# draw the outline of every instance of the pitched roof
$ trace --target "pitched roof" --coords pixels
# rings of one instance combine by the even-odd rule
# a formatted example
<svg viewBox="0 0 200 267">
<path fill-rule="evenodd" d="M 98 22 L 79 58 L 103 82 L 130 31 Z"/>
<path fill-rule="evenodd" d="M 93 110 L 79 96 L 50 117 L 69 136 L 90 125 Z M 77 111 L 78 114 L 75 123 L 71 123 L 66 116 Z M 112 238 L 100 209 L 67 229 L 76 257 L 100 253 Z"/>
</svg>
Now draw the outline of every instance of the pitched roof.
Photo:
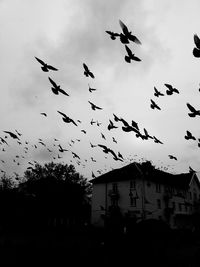
<svg viewBox="0 0 200 267">
<path fill-rule="evenodd" d="M 186 188 L 188 187 L 190 183 L 192 178 L 195 178 L 199 187 L 200 187 L 200 183 L 195 173 L 189 173 L 171 174 L 155 168 L 151 163 L 152 162 L 146 161 L 148 162 L 139 163 L 135 163 L 135 162 L 118 169 L 116 169 L 90 180 L 90 182 L 94 184 L 103 183 L 122 181 L 134 179 L 135 178 L 140 179 L 144 178 L 147 181 L 173 186 L 175 187 Z"/>
</svg>

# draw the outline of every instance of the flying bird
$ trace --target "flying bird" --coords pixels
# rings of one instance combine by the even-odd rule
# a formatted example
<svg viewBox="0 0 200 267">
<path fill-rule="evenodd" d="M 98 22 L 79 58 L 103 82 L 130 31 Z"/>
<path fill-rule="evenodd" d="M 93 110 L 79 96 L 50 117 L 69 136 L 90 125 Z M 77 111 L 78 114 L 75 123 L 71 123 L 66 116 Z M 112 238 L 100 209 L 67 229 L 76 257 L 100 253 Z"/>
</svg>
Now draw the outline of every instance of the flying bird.
<svg viewBox="0 0 200 267">
<path fill-rule="evenodd" d="M 162 143 L 164 142 L 162 142 L 154 136 L 153 136 L 155 144 L 156 143 L 164 144 Z"/>
<path fill-rule="evenodd" d="M 124 58 L 126 62 L 131 63 L 131 60 L 137 61 L 141 61 L 142 60 L 134 55 L 136 54 L 133 54 L 129 47 L 126 45 L 125 46 L 128 56 L 126 54 Z"/>
<path fill-rule="evenodd" d="M 83 64 L 84 70 L 84 75 L 87 77 L 91 76 L 89 77 L 94 78 L 95 78 L 94 74 L 89 70 L 88 66 L 84 63 Z"/>
<path fill-rule="evenodd" d="M 156 87 L 154 87 L 154 92 L 155 90 L 154 95 L 154 96 L 159 97 L 160 96 L 164 96 L 164 94 L 159 91 L 158 91 Z"/>
<path fill-rule="evenodd" d="M 153 139 L 153 137 L 149 135 L 147 130 L 144 128 L 144 134 L 146 134 L 142 137 L 145 139 L 149 139 L 147 138 Z"/>
<path fill-rule="evenodd" d="M 200 39 L 197 34 L 194 34 L 194 42 L 196 47 L 193 48 L 193 53 L 194 57 L 199 58 L 200 56 Z"/>
<path fill-rule="evenodd" d="M 89 88 L 89 92 L 96 91 L 98 89 L 93 88 L 92 89 L 88 83 Z"/>
<path fill-rule="evenodd" d="M 46 116 L 44 117 L 47 117 L 47 114 L 43 112 L 39 114 Z"/>
<path fill-rule="evenodd" d="M 170 159 L 178 160 L 176 159 L 178 158 L 172 155 L 168 155 Z"/>
<path fill-rule="evenodd" d="M 92 110 L 96 110 L 97 109 L 101 110 L 103 109 L 99 107 L 92 103 L 93 102 L 87 101 L 90 103 Z"/>
<path fill-rule="evenodd" d="M 85 130 L 81 130 L 81 133 L 82 131 L 85 135 L 86 133 L 86 131 Z"/>
<path fill-rule="evenodd" d="M 121 35 L 118 33 L 117 33 L 110 31 L 104 31 L 108 34 L 109 34 L 111 39 L 114 40 Z"/>
<path fill-rule="evenodd" d="M 133 35 L 131 31 L 129 31 L 127 26 L 120 20 L 119 19 L 119 23 L 122 29 L 123 33 L 124 34 L 120 34 L 120 39 L 122 43 L 129 43 L 129 40 L 137 44 L 141 44 L 140 40 L 134 35 Z"/>
<path fill-rule="evenodd" d="M 113 155 L 113 159 L 122 161 L 123 160 L 119 159 L 113 150 L 104 145 L 98 144 L 98 146 L 102 148 L 104 153 L 109 154 L 107 153 L 111 153 Z"/>
<path fill-rule="evenodd" d="M 114 119 L 116 122 L 121 121 L 120 117 L 119 119 L 113 112 Z"/>
<path fill-rule="evenodd" d="M 64 117 L 62 118 L 65 123 L 71 123 L 71 121 L 74 125 L 78 126 L 77 125 L 74 120 L 69 117 L 65 114 L 59 111 L 56 111 Z"/>
<path fill-rule="evenodd" d="M 16 133 L 20 136 L 23 134 L 19 133 L 15 128 Z"/>
<path fill-rule="evenodd" d="M 59 94 L 59 92 L 67 96 L 69 96 L 69 94 L 64 91 L 64 90 L 60 88 L 60 85 L 57 85 L 49 76 L 48 78 L 49 80 L 53 86 L 54 87 L 51 87 L 53 93 L 57 95 Z"/>
<path fill-rule="evenodd" d="M 187 130 L 186 132 L 187 134 L 183 137 L 187 140 L 191 139 L 196 140 L 196 139 L 192 134 L 191 132 Z"/>
<path fill-rule="evenodd" d="M 45 62 L 40 59 L 36 57 L 35 57 L 38 62 L 42 65 L 41 69 L 45 72 L 48 72 L 50 70 L 56 71 L 59 70 L 54 67 L 45 63 Z"/>
<path fill-rule="evenodd" d="M 9 131 L 3 131 L 6 133 L 10 135 L 13 139 L 17 139 L 20 140 L 18 136 L 15 134 Z"/>
<path fill-rule="evenodd" d="M 172 85 L 168 84 L 163 84 L 169 89 L 166 90 L 166 94 L 168 95 L 172 95 L 174 93 L 180 94 L 179 93 L 178 89 L 174 88 Z"/>
<path fill-rule="evenodd" d="M 196 117 L 198 114 L 200 117 L 200 110 L 196 110 L 191 104 L 188 103 L 186 104 L 189 109 L 189 110 L 192 112 L 187 114 L 191 117 Z"/>
<path fill-rule="evenodd" d="M 133 127 L 139 130 L 138 123 L 136 123 L 136 122 L 132 120 L 132 124 L 131 122 L 132 127 Z"/>
<path fill-rule="evenodd" d="M 160 110 L 162 109 L 151 99 L 151 103 L 150 107 L 153 109 L 156 108 Z"/>
<path fill-rule="evenodd" d="M 116 139 L 113 137 L 112 136 L 113 142 L 117 143 Z"/>
<path fill-rule="evenodd" d="M 106 139 L 103 133 L 101 133 L 102 138 L 106 140 Z"/>
<path fill-rule="evenodd" d="M 117 128 L 119 127 L 115 126 L 111 120 L 109 120 L 109 125 L 107 127 L 108 130 L 115 129 L 113 128 Z"/>
</svg>

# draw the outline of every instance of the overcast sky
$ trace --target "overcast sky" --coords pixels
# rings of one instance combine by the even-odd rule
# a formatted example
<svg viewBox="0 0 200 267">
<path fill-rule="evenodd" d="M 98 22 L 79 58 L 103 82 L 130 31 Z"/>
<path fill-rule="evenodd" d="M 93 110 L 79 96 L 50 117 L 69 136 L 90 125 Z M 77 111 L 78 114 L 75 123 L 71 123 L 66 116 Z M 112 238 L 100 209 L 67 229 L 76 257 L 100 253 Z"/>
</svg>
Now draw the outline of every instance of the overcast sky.
<svg viewBox="0 0 200 267">
<path fill-rule="evenodd" d="M 199 117 L 192 118 L 188 116 L 187 101 L 200 110 L 200 94 L 199 90 L 200 76 L 200 59 L 194 57 L 192 53 L 194 45 L 193 37 L 196 32 L 200 37 L 200 21 L 199 16 L 200 4 L 198 0 L 185 1 L 151 0 L 146 1 L 138 0 L 123 1 L 113 0 L 36 0 L 0 0 L 0 54 L 1 91 L 0 106 L 1 119 L 0 134 L 10 145 L 2 144 L 0 154 L 0 169 L 11 175 L 17 174 L 22 175 L 30 163 L 38 162 L 43 164 L 51 161 L 75 164 L 77 170 L 90 179 L 92 170 L 96 176 L 111 169 L 123 166 L 134 160 L 151 160 L 157 166 L 173 173 L 188 172 L 189 166 L 198 171 L 200 170 L 200 148 L 197 141 L 184 139 L 187 130 L 191 131 L 196 138 L 200 138 Z M 125 46 L 117 39 L 112 41 L 106 31 L 122 32 L 118 20 L 121 19 L 143 44 L 141 46 L 130 42 L 129 47 L 141 60 L 141 62 L 132 61 L 129 65 L 124 59 L 126 53 Z M 141 131 L 146 128 L 150 135 L 155 136 L 164 143 L 159 145 L 152 140 L 141 140 L 132 132 L 127 133 L 121 130 L 123 123 L 114 121 L 113 113 L 129 122 L 136 121 Z M 105 154 L 100 147 L 91 147 L 90 142 L 95 145 L 102 144 L 123 155 L 124 161 L 115 161 L 110 154 Z M 71 96 L 53 94 L 48 77 L 50 77 Z M 42 72 L 40 63 L 36 61 L 35 56 L 60 70 L 56 71 Z M 16 130 L 21 133 L 20 144 L 2 131 L 12 131 Z M 171 84 L 179 90 L 180 94 L 166 95 L 166 90 L 165 83 Z M 78 126 L 63 122 L 59 110 L 77 122 Z M 94 73 L 95 79 L 84 76 L 83 63 Z M 150 98 L 160 106 L 161 110 L 150 109 Z M 154 97 L 154 86 L 166 96 Z M 103 110 L 92 110 L 88 101 L 95 103 Z M 107 130 L 110 118 L 118 128 Z M 100 126 L 89 124 L 92 119 L 101 123 Z M 58 144 L 70 151 L 59 152 Z M 97 90 L 89 93 L 88 84 Z M 176 156 L 178 160 L 169 159 L 168 154 Z M 72 152 L 76 153 L 81 159 L 73 158 Z M 38 143 L 40 137 L 46 146 Z M 39 113 L 46 112 L 47 118 Z M 106 140 L 101 137 L 101 133 L 105 134 Z M 112 137 L 116 139 L 117 143 L 113 142 Z M 86 130 L 86 135 L 80 130 Z"/>
</svg>

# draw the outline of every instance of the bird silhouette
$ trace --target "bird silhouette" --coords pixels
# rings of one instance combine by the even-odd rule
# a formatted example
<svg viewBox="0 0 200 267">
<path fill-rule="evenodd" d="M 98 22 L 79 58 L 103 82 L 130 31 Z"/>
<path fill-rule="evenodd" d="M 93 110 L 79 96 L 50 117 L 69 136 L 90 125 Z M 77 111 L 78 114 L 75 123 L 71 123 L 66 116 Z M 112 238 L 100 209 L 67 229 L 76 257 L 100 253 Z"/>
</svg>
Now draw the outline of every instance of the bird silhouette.
<svg viewBox="0 0 200 267">
<path fill-rule="evenodd" d="M 151 98 L 151 103 L 150 107 L 153 109 L 155 109 L 155 108 L 159 110 L 161 110 L 161 109 Z"/>
<path fill-rule="evenodd" d="M 170 159 L 178 160 L 176 159 L 178 158 L 172 155 L 168 155 Z"/>
<path fill-rule="evenodd" d="M 156 87 L 154 87 L 154 92 L 155 90 L 154 95 L 154 96 L 159 97 L 160 96 L 164 96 L 164 94 L 159 91 L 158 91 Z"/>
<path fill-rule="evenodd" d="M 97 146 L 95 145 L 93 145 L 90 141 L 90 146 L 93 148 Z"/>
<path fill-rule="evenodd" d="M 192 139 L 192 140 L 196 140 L 196 139 L 192 134 L 191 132 L 187 130 L 186 132 L 187 134 L 183 137 L 187 140 Z"/>
<path fill-rule="evenodd" d="M 80 157 L 74 152 L 72 152 L 73 156 L 73 158 L 76 158 L 80 159 Z"/>
<path fill-rule="evenodd" d="M 67 149 L 63 149 L 61 145 L 59 143 L 58 148 L 59 146 L 59 152 L 63 153 L 65 151 L 69 151 Z"/>
<path fill-rule="evenodd" d="M 62 118 L 65 123 L 71 123 L 71 121 L 74 125 L 78 126 L 77 125 L 74 120 L 69 117 L 65 114 L 62 112 L 58 111 L 56 111 L 64 117 Z"/>
<path fill-rule="evenodd" d="M 16 133 L 20 136 L 22 136 L 21 132 L 20 134 L 15 128 Z"/>
<path fill-rule="evenodd" d="M 113 142 L 117 143 L 116 139 L 113 137 L 112 138 Z"/>
<path fill-rule="evenodd" d="M 144 134 L 146 134 L 142 137 L 145 139 L 150 139 L 148 138 L 153 139 L 153 137 L 149 135 L 147 130 L 144 128 Z"/>
<path fill-rule="evenodd" d="M 172 95 L 174 93 L 180 94 L 179 93 L 178 89 L 174 88 L 172 85 L 168 84 L 163 84 L 169 89 L 166 90 L 166 94 L 168 95 Z"/>
<path fill-rule="evenodd" d="M 137 61 L 141 61 L 142 60 L 134 55 L 136 54 L 133 54 L 129 47 L 126 45 L 125 46 L 128 56 L 126 54 L 124 58 L 126 62 L 131 63 L 131 60 Z"/>
<path fill-rule="evenodd" d="M 136 122 L 132 120 L 132 124 L 131 122 L 132 127 L 133 127 L 139 130 L 138 123 L 136 123 Z"/>
<path fill-rule="evenodd" d="M 106 139 L 103 133 L 101 133 L 102 138 L 106 140 Z"/>
<path fill-rule="evenodd" d="M 64 91 L 64 90 L 60 88 L 60 85 L 58 85 L 54 82 L 56 81 L 53 81 L 49 76 L 48 78 L 49 80 L 53 86 L 54 87 L 51 87 L 53 93 L 57 95 L 60 93 L 65 94 L 63 95 L 69 96 L 69 94 Z"/>
<path fill-rule="evenodd" d="M 123 32 L 123 34 L 120 34 L 120 39 L 122 43 L 129 43 L 129 41 L 131 41 L 137 44 L 141 44 L 140 40 L 134 35 L 133 35 L 131 31 L 129 31 L 127 26 L 120 20 L 119 19 L 119 23 Z"/>
<path fill-rule="evenodd" d="M 110 38 L 113 40 L 114 40 L 121 35 L 118 33 L 117 33 L 110 31 L 105 31 L 108 35 L 109 33 Z"/>
<path fill-rule="evenodd" d="M 17 139 L 20 140 L 18 136 L 15 134 L 9 131 L 3 131 L 6 133 L 10 135 L 13 139 Z"/>
<path fill-rule="evenodd" d="M 109 120 L 109 125 L 107 127 L 108 130 L 115 129 L 113 128 L 117 128 L 119 127 L 115 126 L 111 120 Z"/>
<path fill-rule="evenodd" d="M 89 92 L 92 92 L 98 90 L 94 88 L 91 88 L 89 84 L 88 83 L 89 88 Z"/>
<path fill-rule="evenodd" d="M 191 117 L 196 117 L 198 114 L 200 117 L 200 110 L 196 110 L 191 104 L 188 103 L 186 104 L 189 109 L 189 110 L 192 112 L 187 114 Z"/>
<path fill-rule="evenodd" d="M 96 110 L 97 109 L 101 110 L 103 109 L 99 107 L 92 103 L 93 102 L 87 101 L 90 103 L 92 110 Z"/>
<path fill-rule="evenodd" d="M 81 130 L 81 133 L 82 131 L 85 135 L 86 133 L 86 131 L 85 130 Z"/>
<path fill-rule="evenodd" d="M 193 48 L 193 53 L 194 57 L 199 58 L 200 56 L 200 39 L 197 34 L 194 34 L 194 42 L 196 47 Z"/>
<path fill-rule="evenodd" d="M 84 75 L 87 77 L 91 76 L 89 77 L 94 78 L 95 78 L 94 74 L 89 70 L 88 66 L 84 63 L 83 64 L 84 70 Z"/>
<path fill-rule="evenodd" d="M 162 142 L 154 136 L 153 136 L 155 144 L 156 143 L 164 144 L 162 143 L 164 142 Z"/>
<path fill-rule="evenodd" d="M 42 65 L 41 69 L 45 72 L 48 72 L 50 70 L 57 71 L 59 70 L 54 67 L 45 63 L 45 62 L 40 59 L 36 57 L 35 57 L 38 62 Z"/>
<path fill-rule="evenodd" d="M 95 122 L 92 117 L 92 121 L 91 119 L 90 123 L 92 126 Z"/>
<path fill-rule="evenodd" d="M 114 119 L 116 122 L 121 121 L 120 117 L 119 119 L 113 112 Z"/>
<path fill-rule="evenodd" d="M 39 114 L 46 116 L 44 117 L 47 117 L 47 114 L 43 112 Z"/>
<path fill-rule="evenodd" d="M 1 137 L 0 138 L 1 142 L 7 144 L 8 145 L 7 141 Z"/>
<path fill-rule="evenodd" d="M 122 160 L 118 158 L 114 151 L 106 146 L 101 144 L 98 144 L 98 146 L 102 148 L 104 153 L 109 154 L 107 153 L 111 153 L 113 155 L 113 159 L 122 161 Z"/>
</svg>

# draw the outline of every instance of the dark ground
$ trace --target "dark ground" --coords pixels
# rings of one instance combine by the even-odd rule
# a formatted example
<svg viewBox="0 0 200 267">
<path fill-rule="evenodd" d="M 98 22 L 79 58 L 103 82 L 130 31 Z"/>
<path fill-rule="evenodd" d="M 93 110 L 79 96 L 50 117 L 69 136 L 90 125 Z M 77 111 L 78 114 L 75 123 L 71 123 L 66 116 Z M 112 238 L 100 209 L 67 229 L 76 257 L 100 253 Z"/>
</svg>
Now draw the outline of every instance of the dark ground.
<svg viewBox="0 0 200 267">
<path fill-rule="evenodd" d="M 81 230 L 51 230 L 39 232 L 33 232 L 29 231 L 18 233 L 2 233 L 0 239 L 0 266 L 49 266 L 50 264 L 54 266 L 100 266 L 154 266 L 165 267 L 169 266 L 184 267 L 193 267 L 200 266 L 200 241 L 193 235 L 184 233 L 184 234 L 177 233 L 172 235 L 159 233 L 159 236 L 152 233 L 146 234 L 137 232 L 125 235 L 124 234 L 108 233 L 101 231 L 97 231 L 93 229 Z"/>
</svg>

